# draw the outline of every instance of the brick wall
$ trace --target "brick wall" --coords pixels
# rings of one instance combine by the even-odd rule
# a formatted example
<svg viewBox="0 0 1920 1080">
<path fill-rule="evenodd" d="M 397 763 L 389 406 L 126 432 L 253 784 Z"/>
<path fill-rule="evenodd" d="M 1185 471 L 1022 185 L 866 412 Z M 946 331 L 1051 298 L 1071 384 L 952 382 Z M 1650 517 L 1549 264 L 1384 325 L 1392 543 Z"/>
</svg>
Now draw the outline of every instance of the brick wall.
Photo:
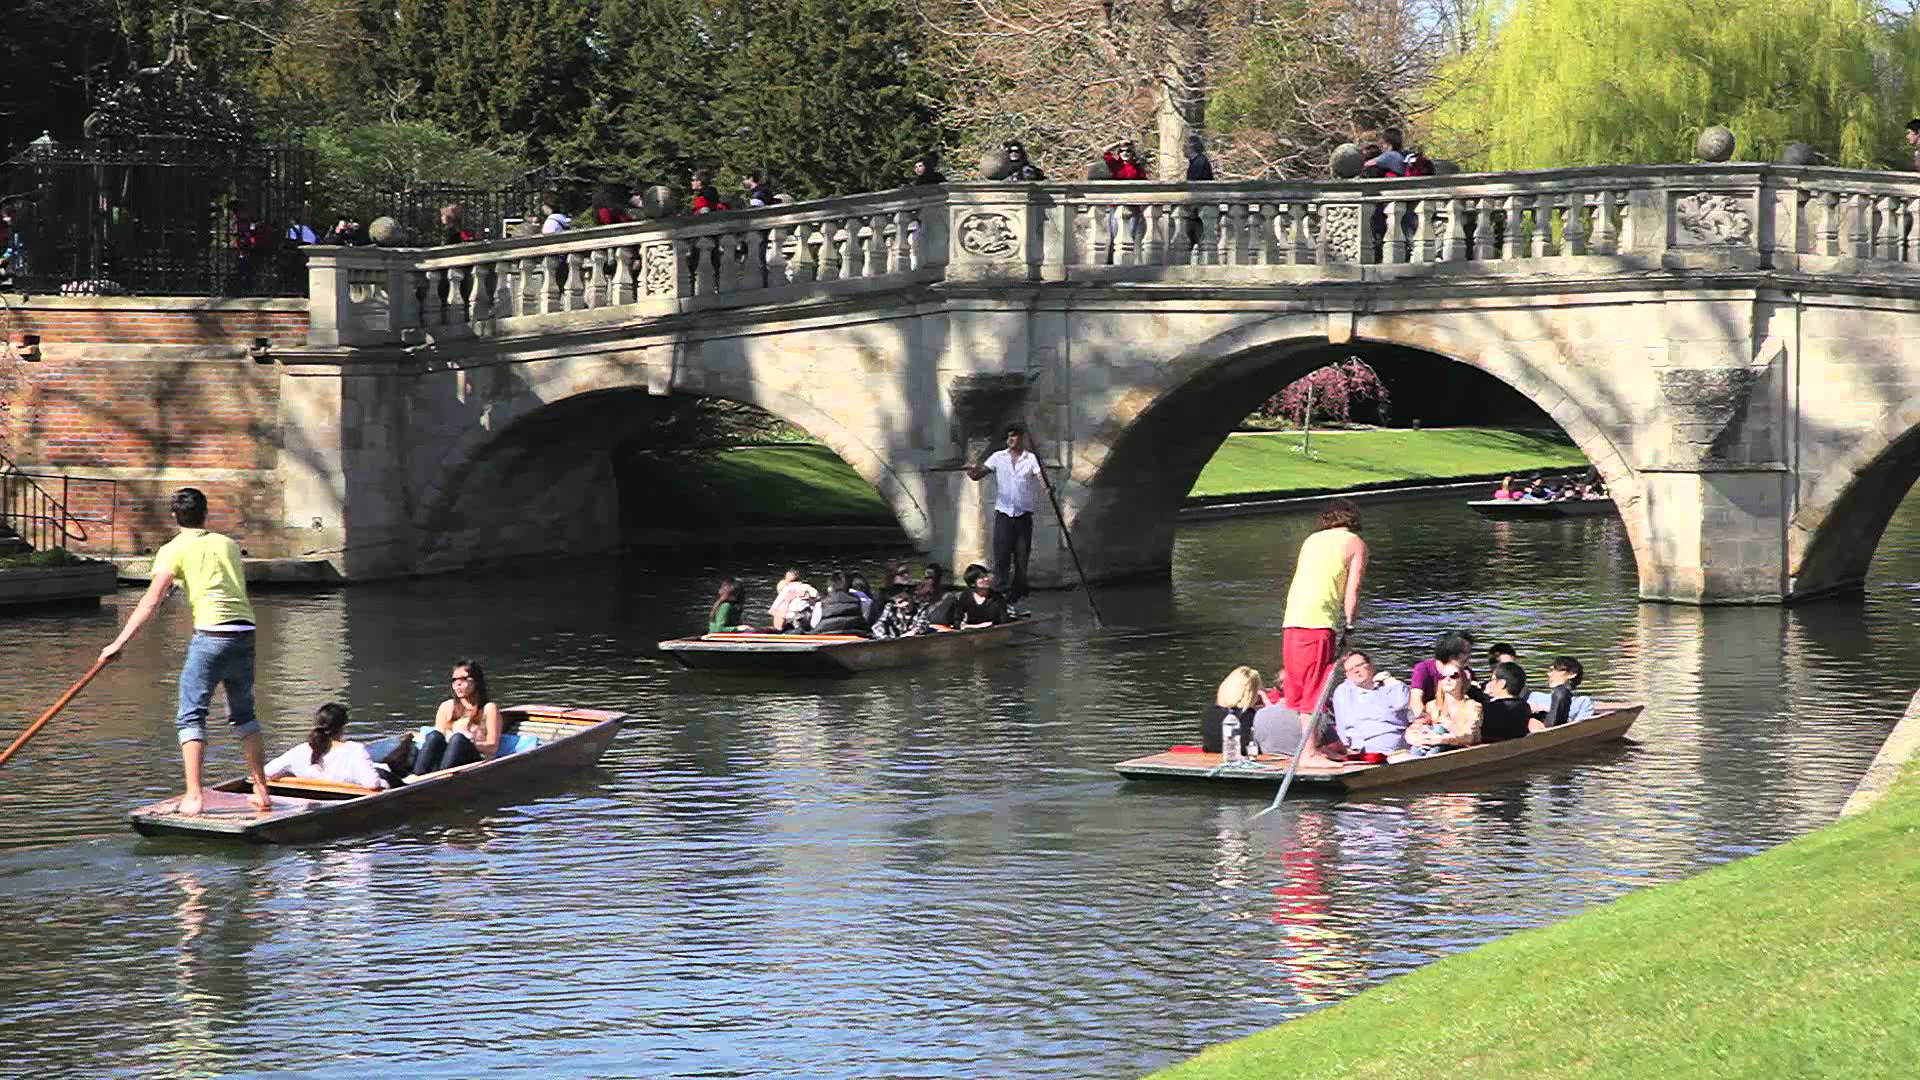
<svg viewBox="0 0 1920 1080">
<path fill-rule="evenodd" d="M 304 343 L 307 319 L 303 301 L 4 297 L 0 325 L 11 348 L 0 355 L 0 449 L 25 472 L 65 476 L 73 514 L 113 520 L 113 528 L 89 524 L 83 550 L 124 555 L 152 550 L 173 534 L 165 502 L 174 489 L 191 485 L 206 491 L 212 505 L 209 526 L 230 533 L 253 555 L 281 555 L 279 490 L 275 472 L 279 445 L 277 366 L 253 363 L 247 349 L 259 337 L 281 347 Z M 39 335 L 40 363 L 21 362 L 21 342 L 28 335 Z M 57 482 L 42 485 L 58 494 Z"/>
</svg>

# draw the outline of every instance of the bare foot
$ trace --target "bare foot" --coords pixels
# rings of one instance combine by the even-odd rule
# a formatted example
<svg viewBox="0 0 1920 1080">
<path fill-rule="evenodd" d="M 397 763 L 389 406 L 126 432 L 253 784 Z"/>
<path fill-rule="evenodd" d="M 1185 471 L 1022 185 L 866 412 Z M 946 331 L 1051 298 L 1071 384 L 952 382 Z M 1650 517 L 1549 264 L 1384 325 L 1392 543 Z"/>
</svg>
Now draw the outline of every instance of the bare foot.
<svg viewBox="0 0 1920 1080">
<path fill-rule="evenodd" d="M 255 789 L 250 798 L 251 805 L 260 813 L 267 813 L 272 811 L 271 797 L 267 791 Z"/>
<path fill-rule="evenodd" d="M 197 815 L 201 813 L 204 807 L 204 801 L 202 793 L 194 792 L 182 796 L 179 800 L 175 811 L 184 815 Z"/>
</svg>

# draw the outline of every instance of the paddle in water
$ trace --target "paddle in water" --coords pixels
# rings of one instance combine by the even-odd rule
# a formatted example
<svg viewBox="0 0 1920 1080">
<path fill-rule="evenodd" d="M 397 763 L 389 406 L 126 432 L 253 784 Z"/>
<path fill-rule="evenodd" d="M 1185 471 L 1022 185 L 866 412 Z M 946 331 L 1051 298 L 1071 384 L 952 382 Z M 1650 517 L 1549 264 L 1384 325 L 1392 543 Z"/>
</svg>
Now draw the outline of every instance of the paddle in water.
<svg viewBox="0 0 1920 1080">
<path fill-rule="evenodd" d="M 1338 676 L 1349 653 L 1347 647 L 1351 631 L 1350 627 L 1342 631 L 1335 651 L 1335 658 L 1326 673 L 1318 700 L 1308 723 L 1303 727 L 1301 743 L 1295 748 L 1280 786 L 1272 803 L 1254 815 L 1254 821 L 1279 808 L 1289 789 L 1301 758 L 1306 756 L 1319 737 L 1322 717 L 1330 707 L 1331 698 L 1338 684 Z"/>
</svg>

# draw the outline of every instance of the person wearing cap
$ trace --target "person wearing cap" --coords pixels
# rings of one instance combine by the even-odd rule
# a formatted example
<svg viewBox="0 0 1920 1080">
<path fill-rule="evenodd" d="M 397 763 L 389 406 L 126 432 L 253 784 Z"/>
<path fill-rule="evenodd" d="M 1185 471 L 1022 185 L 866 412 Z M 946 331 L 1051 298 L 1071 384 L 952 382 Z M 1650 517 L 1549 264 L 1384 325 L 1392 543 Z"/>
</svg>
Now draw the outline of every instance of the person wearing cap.
<svg viewBox="0 0 1920 1080">
<path fill-rule="evenodd" d="M 102 663 L 112 661 L 141 630 L 177 584 L 186 592 L 195 628 L 179 675 L 176 731 L 183 758 L 185 791 L 177 807 L 181 814 L 199 814 L 204 807 L 201 775 L 209 707 L 216 684 L 225 687 L 229 722 L 241 745 L 252 780 L 252 805 L 263 813 L 271 809 L 260 728 L 254 711 L 255 622 L 246 587 L 241 550 L 232 538 L 205 528 L 209 505 L 203 492 L 189 487 L 175 492 L 169 507 L 181 531 L 154 555 L 150 586 L 117 636 L 98 654 Z"/>
</svg>

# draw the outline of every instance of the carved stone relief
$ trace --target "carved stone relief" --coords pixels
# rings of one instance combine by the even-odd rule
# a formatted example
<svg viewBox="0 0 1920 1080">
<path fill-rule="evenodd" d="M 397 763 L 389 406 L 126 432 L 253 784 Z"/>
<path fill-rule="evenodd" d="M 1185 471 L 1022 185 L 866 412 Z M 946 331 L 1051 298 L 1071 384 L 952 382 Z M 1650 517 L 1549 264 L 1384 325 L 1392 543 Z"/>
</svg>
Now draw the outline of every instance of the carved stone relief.
<svg viewBox="0 0 1920 1080">
<path fill-rule="evenodd" d="M 1361 243 L 1361 209 L 1358 205 L 1327 206 L 1321 210 L 1321 228 L 1326 260 L 1331 263 L 1360 263 L 1362 254 Z"/>
<path fill-rule="evenodd" d="M 1011 258 L 1019 251 L 1019 238 L 1011 219 L 1002 213 L 972 213 L 961 220 L 959 227 L 960 245 L 968 253 L 989 258 Z"/>
<path fill-rule="evenodd" d="M 676 291 L 677 281 L 674 247 L 671 243 L 648 244 L 643 250 L 643 293 L 647 296 L 671 295 Z"/>
<path fill-rule="evenodd" d="M 1680 241 L 1685 244 L 1711 246 L 1730 245 L 1747 246 L 1754 236 L 1752 217 L 1743 204 L 1744 200 L 1736 195 L 1700 192 L 1677 198 L 1674 202 L 1674 215 Z"/>
</svg>

